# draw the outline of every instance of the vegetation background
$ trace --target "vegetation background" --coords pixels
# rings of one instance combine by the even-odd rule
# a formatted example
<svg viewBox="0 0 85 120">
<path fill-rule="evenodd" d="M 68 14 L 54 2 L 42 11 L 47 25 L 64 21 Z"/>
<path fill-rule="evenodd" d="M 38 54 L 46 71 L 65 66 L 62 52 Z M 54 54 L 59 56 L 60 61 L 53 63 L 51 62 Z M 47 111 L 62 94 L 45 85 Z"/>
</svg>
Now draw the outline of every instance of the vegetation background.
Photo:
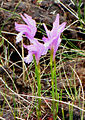
<svg viewBox="0 0 85 120">
<path fill-rule="evenodd" d="M 52 24 L 55 19 L 56 14 L 59 13 L 60 15 L 60 23 L 67 22 L 66 27 L 61 37 L 62 41 L 60 46 L 56 54 L 56 68 L 57 90 L 57 99 L 54 100 L 56 105 L 55 111 L 55 120 L 85 120 L 85 96 L 84 98 L 85 90 L 85 4 L 84 0 L 0 0 L 0 120 L 35 120 L 39 119 L 43 120 L 53 120 L 52 103 L 53 100 L 51 96 L 52 90 L 51 80 L 50 63 L 50 58 L 49 60 L 50 53 L 40 59 L 40 63 L 41 75 L 40 73 L 41 81 L 41 117 L 39 118 L 37 112 L 38 102 L 39 96 L 36 95 L 37 91 L 37 85 L 35 75 L 35 67 L 33 62 L 28 65 L 23 63 L 22 58 L 26 56 L 28 51 L 24 50 L 24 56 L 23 56 L 23 52 L 21 43 L 16 44 L 16 37 L 17 33 L 15 30 L 15 22 L 23 23 L 19 13 L 26 13 L 31 16 L 36 20 L 38 32 L 37 32 L 36 36 L 42 43 L 41 38 L 46 34 L 43 27 L 42 23 L 45 23 L 50 30 L 52 28 Z M 29 42 L 24 36 L 23 42 L 29 45 Z"/>
</svg>

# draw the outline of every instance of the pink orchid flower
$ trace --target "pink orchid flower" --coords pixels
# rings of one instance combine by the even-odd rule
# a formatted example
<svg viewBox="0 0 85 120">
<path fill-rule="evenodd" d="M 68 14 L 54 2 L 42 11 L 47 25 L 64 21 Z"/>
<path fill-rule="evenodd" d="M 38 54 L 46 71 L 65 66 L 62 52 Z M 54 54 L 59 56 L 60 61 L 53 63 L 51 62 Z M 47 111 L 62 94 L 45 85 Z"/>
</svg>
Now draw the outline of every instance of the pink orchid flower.
<svg viewBox="0 0 85 120">
<path fill-rule="evenodd" d="M 17 37 L 16 37 L 16 43 L 20 42 L 22 40 L 23 33 L 30 40 L 31 43 L 33 43 L 33 39 L 35 35 L 37 30 L 36 23 L 35 20 L 33 20 L 32 17 L 27 15 L 27 14 L 24 14 L 24 16 L 21 14 L 22 19 L 25 21 L 26 24 L 19 24 L 15 22 L 15 28 L 20 33 L 17 35 Z M 26 25 L 27 24 L 27 25 Z"/>
<path fill-rule="evenodd" d="M 44 44 L 41 43 L 36 40 L 36 42 L 34 44 L 30 45 L 23 45 L 25 49 L 26 48 L 28 50 L 28 54 L 24 59 L 25 62 L 29 64 L 31 61 L 32 63 L 33 57 L 33 53 L 35 56 L 35 58 L 38 65 L 39 61 L 39 60 L 41 56 L 41 55 L 45 55 L 47 53 L 47 49 L 45 48 Z"/>
<path fill-rule="evenodd" d="M 56 18 L 53 24 L 53 27 L 51 31 L 47 29 L 46 25 L 44 24 L 43 23 L 47 36 L 48 37 L 43 37 L 43 40 L 45 44 L 45 48 L 46 46 L 47 48 L 52 50 L 52 48 L 54 52 L 53 53 L 53 60 L 54 60 L 56 52 L 60 44 L 61 40 L 60 36 L 61 34 L 64 30 L 66 23 L 67 22 L 63 22 L 60 26 L 59 23 L 59 14 L 57 14 Z"/>
</svg>

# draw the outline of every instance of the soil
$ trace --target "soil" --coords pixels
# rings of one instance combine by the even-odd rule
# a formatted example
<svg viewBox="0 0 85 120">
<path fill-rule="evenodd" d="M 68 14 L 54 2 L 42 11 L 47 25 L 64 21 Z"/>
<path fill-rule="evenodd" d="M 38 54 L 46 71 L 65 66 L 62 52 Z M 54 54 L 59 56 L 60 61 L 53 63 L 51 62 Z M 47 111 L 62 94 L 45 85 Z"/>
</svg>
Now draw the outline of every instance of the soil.
<svg viewBox="0 0 85 120">
<path fill-rule="evenodd" d="M 0 0 L 0 34 L 16 47 L 19 52 L 22 53 L 21 46 L 20 42 L 19 45 L 16 45 L 16 35 L 17 33 L 15 29 L 15 22 L 19 23 L 23 23 L 22 19 L 21 19 L 19 14 L 22 13 L 26 13 L 29 15 L 39 23 L 46 23 L 48 25 L 49 23 L 49 29 L 51 29 L 52 25 L 57 13 L 61 14 L 60 15 L 60 23 L 67 21 L 67 26 L 68 26 L 78 19 L 72 14 L 61 4 L 56 2 L 56 0 L 44 0 L 40 3 L 37 3 L 37 0 Z M 25 86 L 22 80 L 22 76 L 20 77 L 19 77 L 22 72 L 22 68 L 15 66 L 15 75 L 13 75 L 13 66 L 10 65 L 20 60 L 22 60 L 21 59 L 17 53 L 13 48 L 12 46 L 9 46 L 10 55 L 10 59 L 9 66 L 6 62 L 2 57 L 3 56 L 4 58 L 3 45 L 0 45 L 0 61 L 3 61 L 3 67 L 4 68 L 0 67 L 0 76 L 2 79 L 4 75 L 5 76 L 8 86 L 10 86 L 13 90 L 13 87 L 10 79 L 9 78 L 8 74 L 13 78 L 17 87 L 18 91 L 18 93 L 22 94 L 22 93 L 26 94 L 26 93 L 30 94 L 31 93 L 31 89 L 29 85 L 29 81 L 28 80 Z M 72 71 L 71 66 L 73 69 L 75 65 L 75 70 L 76 72 L 79 76 L 81 80 L 84 89 L 85 91 L 85 58 L 80 56 L 80 57 L 74 60 L 75 61 L 67 59 L 63 62 L 64 68 L 62 66 L 57 72 L 57 73 L 61 71 L 66 72 L 67 72 L 67 78 L 68 76 L 69 80 L 72 75 Z M 73 25 L 71 25 L 68 29 L 64 31 L 63 36 L 64 36 L 68 39 L 85 40 L 85 23 L 81 24 L 82 23 L 78 22 Z M 77 13 L 77 7 L 79 3 L 79 1 L 77 1 L 76 8 L 73 4 L 69 4 L 72 2 L 69 0 L 61 0 L 61 1 L 67 8 L 75 10 Z M 6 108 L 6 110 L 4 110 L 2 117 L 6 119 L 7 120 L 14 120 L 12 113 L 11 113 L 6 111 L 10 108 Z M 85 42 L 75 41 L 73 41 L 73 43 L 78 49 L 85 50 Z M 48 76 L 45 77 L 42 77 L 42 81 L 41 81 L 43 86 L 42 87 L 44 90 L 49 88 L 50 90 L 50 81 L 48 85 L 46 78 L 47 79 Z M 74 109 L 73 120 L 80 120 L 80 114 L 77 109 Z M 68 120 L 69 118 L 69 110 L 67 106 L 63 106 L 64 108 L 65 116 L 65 120 Z M 45 106 L 48 112 L 48 114 L 45 120 L 52 120 L 53 118 L 51 114 L 50 115 L 50 111 L 47 106 Z M 38 27 L 38 33 L 37 31 L 36 37 L 40 38 L 41 39 L 43 35 L 39 32 L 40 30 L 40 26 L 43 30 L 43 28 L 42 24 Z M 59 77 L 58 80 L 58 89 L 63 89 L 63 87 L 62 80 L 61 81 Z M 84 4 L 85 4 L 82 0 L 81 10 L 81 14 L 83 18 L 84 16 Z M 4 98 L 0 93 L 0 106 L 4 104 Z M 62 119 L 62 115 L 61 106 L 62 106 L 60 103 L 58 116 Z M 74 49 L 66 42 L 68 41 L 63 40 L 62 43 L 67 45 L 70 49 Z M 79 88 L 80 84 L 78 79 L 76 76 L 76 83 L 77 89 Z M 0 80 L 0 90 L 5 89 L 5 88 Z M 45 72 L 48 73 L 49 73 L 50 68 L 48 66 Z M 28 41 L 25 37 L 24 39 L 24 43 L 28 43 Z M 8 96 L 8 100 L 11 101 L 11 105 L 13 101 Z M 5 40 L 4 44 L 7 48 L 7 43 Z M 22 67 L 22 63 L 19 63 L 18 66 Z M 63 74 L 61 79 L 65 79 L 65 77 Z M 70 101 L 72 100 L 67 100 L 63 98 L 64 101 Z M 75 104 L 78 104 L 78 101 L 75 100 Z M 30 81 L 32 76 L 30 75 L 29 74 Z M 46 64 L 47 66 L 49 61 L 49 59 Z M 25 51 L 25 56 L 27 53 L 27 51 Z M 42 70 L 43 68 L 43 62 L 42 64 Z M 83 29 L 80 28 L 81 25 Z M 47 59 L 48 59 L 48 57 L 44 58 Z M 10 90 L 6 91 L 8 93 L 9 91 Z M 0 37 L 0 41 L 2 40 Z M 57 57 L 56 60 L 57 61 L 58 61 Z M 48 94 L 49 95 L 50 95 L 49 91 Z M 85 120 L 85 116 L 84 114 L 84 118 Z M 29 69 L 29 65 L 28 68 L 26 69 Z M 68 85 L 67 88 L 69 89 Z M 2 62 L 0 63 L 1 65 L 2 63 Z M 7 70 L 7 74 L 6 72 Z"/>
</svg>

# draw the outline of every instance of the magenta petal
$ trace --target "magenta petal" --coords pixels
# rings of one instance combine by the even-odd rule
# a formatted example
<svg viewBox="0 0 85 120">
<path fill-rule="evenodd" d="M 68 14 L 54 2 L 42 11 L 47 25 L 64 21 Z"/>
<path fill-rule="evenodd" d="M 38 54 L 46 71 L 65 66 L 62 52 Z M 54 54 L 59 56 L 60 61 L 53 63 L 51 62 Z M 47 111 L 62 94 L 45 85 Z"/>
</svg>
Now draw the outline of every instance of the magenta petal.
<svg viewBox="0 0 85 120">
<path fill-rule="evenodd" d="M 59 25 L 59 14 L 57 14 L 56 18 L 53 24 L 53 28 L 51 32 L 54 31 L 56 31 L 58 29 Z"/>
<path fill-rule="evenodd" d="M 19 32 L 20 32 L 24 31 L 31 32 L 30 28 L 26 25 L 22 24 L 19 24 L 15 22 L 15 29 Z"/>
<path fill-rule="evenodd" d="M 19 34 L 25 34 L 28 39 L 32 37 L 31 35 L 31 31 L 29 27 L 28 26 L 23 24 L 19 24 L 15 23 L 15 29 L 19 32 L 21 33 Z"/>
<path fill-rule="evenodd" d="M 23 45 L 24 47 L 25 48 L 29 51 L 37 51 L 37 48 L 39 47 L 32 45 Z"/>
<path fill-rule="evenodd" d="M 41 55 L 40 55 L 36 53 L 34 54 L 35 56 L 35 58 L 38 65 L 39 61 Z"/>
<path fill-rule="evenodd" d="M 35 38 L 29 38 L 29 40 L 30 40 L 32 44 L 37 44 L 38 40 Z"/>
<path fill-rule="evenodd" d="M 26 18 L 28 22 L 28 26 L 29 24 L 36 27 L 36 23 L 35 20 L 33 20 L 31 16 L 29 16 L 26 14 L 23 15 L 26 17 Z"/>
<path fill-rule="evenodd" d="M 24 24 L 18 24 L 18 23 L 15 23 L 15 28 L 19 32 L 21 33 L 18 36 L 22 34 L 22 35 L 25 34 L 25 36 L 30 40 L 31 43 L 33 43 L 33 41 L 36 41 L 34 40 L 34 36 L 36 32 L 34 32 L 34 29 L 32 33 L 31 30 L 32 28 L 30 29 L 30 27 L 27 26 L 27 25 L 24 25 Z M 22 40 L 17 40 L 18 42 Z M 22 39 L 21 37 L 20 39 Z M 22 33 L 24 33 L 22 34 Z M 18 37 L 19 38 L 19 37 Z"/>
<path fill-rule="evenodd" d="M 53 46 L 53 42 L 55 42 L 56 41 L 57 43 L 56 39 L 58 38 L 54 37 L 52 39 L 48 39 L 47 43 L 46 41 L 44 45 L 45 47 L 49 47 L 50 49 L 50 46 Z M 56 45 L 55 43 L 54 45 Z"/>
<path fill-rule="evenodd" d="M 29 45 L 27 45 L 23 44 L 23 47 L 27 49 Z"/>
<path fill-rule="evenodd" d="M 59 46 L 61 42 L 60 36 L 57 41 L 59 42 L 53 44 L 57 44 L 53 46 L 55 47 L 54 48 L 53 59 L 54 60 L 56 52 L 57 51 Z"/>
<path fill-rule="evenodd" d="M 44 47 L 43 50 L 42 55 L 46 55 L 48 51 L 49 48 L 48 47 Z"/>
<path fill-rule="evenodd" d="M 31 16 L 28 16 L 28 19 L 26 18 L 26 16 L 25 17 L 22 14 L 20 14 L 22 18 L 24 20 L 26 24 L 28 24 L 28 26 L 31 19 L 33 18 Z M 25 15 L 25 14 L 24 15 Z"/>
<path fill-rule="evenodd" d="M 43 24 L 43 25 L 47 34 L 48 37 L 50 37 L 50 29 L 49 31 L 44 23 Z"/>
<path fill-rule="evenodd" d="M 62 34 L 61 33 L 63 32 L 66 25 L 66 22 L 65 22 L 61 24 L 58 29 L 58 33 Z"/>
<path fill-rule="evenodd" d="M 37 31 L 37 28 L 36 28 L 36 21 L 32 19 L 32 17 L 27 15 L 27 14 L 24 14 L 24 16 L 21 14 L 22 19 L 26 22 L 29 28 L 31 29 L 31 35 L 34 37 Z M 25 17 L 24 17 L 25 16 Z"/>
<path fill-rule="evenodd" d="M 57 14 L 56 18 L 53 24 L 53 27 L 56 27 L 57 26 L 58 28 L 59 24 L 59 14 Z"/>
<path fill-rule="evenodd" d="M 45 43 L 49 41 L 49 39 L 45 37 L 42 38 L 42 39 Z"/>
</svg>

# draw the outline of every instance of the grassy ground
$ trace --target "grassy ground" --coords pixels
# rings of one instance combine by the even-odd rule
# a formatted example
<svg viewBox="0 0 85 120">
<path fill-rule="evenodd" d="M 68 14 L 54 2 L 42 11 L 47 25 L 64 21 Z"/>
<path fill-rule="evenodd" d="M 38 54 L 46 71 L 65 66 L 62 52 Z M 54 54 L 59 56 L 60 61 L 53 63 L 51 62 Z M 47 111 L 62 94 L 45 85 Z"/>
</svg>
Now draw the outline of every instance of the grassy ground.
<svg viewBox="0 0 85 120">
<path fill-rule="evenodd" d="M 84 91 L 85 93 L 85 3 L 80 0 L 59 1 L 55 0 L 53 3 L 51 0 L 47 1 L 46 0 L 29 2 L 23 0 L 11 1 L 13 0 L 7 1 L 0 1 L 0 58 L 0 119 L 2 120 L 6 119 L 7 120 L 50 120 L 85 120 L 85 113 L 84 115 L 85 110 L 84 106 L 85 102 Z M 45 56 L 41 57 L 40 62 L 40 76 L 38 76 L 35 70 L 35 65 L 33 61 L 30 65 L 23 63 L 23 57 L 27 55 L 27 51 L 25 49 L 23 52 L 22 43 L 16 44 L 16 37 L 17 33 L 15 30 L 15 26 L 14 24 L 16 20 L 19 23 L 23 23 L 19 13 L 26 13 L 31 16 L 37 21 L 37 25 L 38 31 L 35 38 L 39 38 L 39 41 L 41 41 L 42 36 L 46 34 L 41 23 L 45 22 L 50 30 L 52 27 L 52 23 L 57 13 L 61 14 L 60 15 L 60 22 L 67 22 L 66 27 L 64 31 L 61 36 L 62 40 L 61 44 L 56 54 L 56 62 L 53 70 L 57 69 L 56 70 L 54 79 L 57 81 L 52 85 L 52 70 L 50 70 L 50 52 Z M 29 45 L 29 42 L 24 36 L 23 42 Z M 38 78 L 40 77 L 41 83 L 39 84 Z M 53 92 L 56 97 L 52 96 Z M 40 91 L 42 93 L 39 93 L 39 89 Z M 41 85 L 41 91 L 40 87 Z"/>
</svg>

